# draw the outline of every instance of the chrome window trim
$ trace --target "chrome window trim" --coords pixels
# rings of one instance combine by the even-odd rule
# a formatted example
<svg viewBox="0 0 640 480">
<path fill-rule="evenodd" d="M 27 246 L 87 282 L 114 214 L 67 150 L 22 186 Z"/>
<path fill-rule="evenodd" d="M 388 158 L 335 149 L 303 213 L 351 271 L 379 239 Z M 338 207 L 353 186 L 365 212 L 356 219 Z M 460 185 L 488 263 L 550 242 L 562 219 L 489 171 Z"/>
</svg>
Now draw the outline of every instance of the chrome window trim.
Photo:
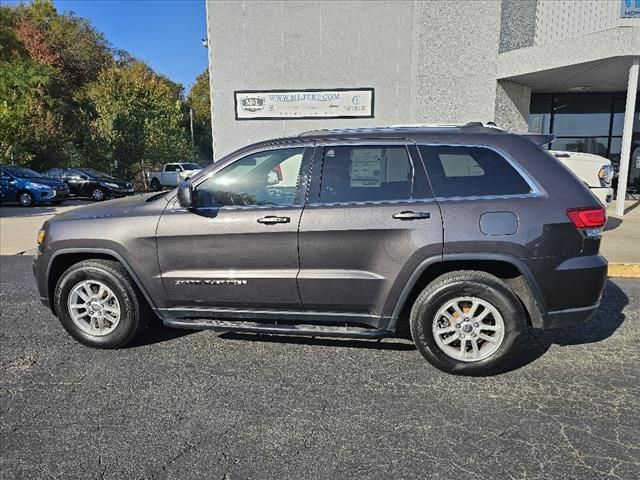
<svg viewBox="0 0 640 480">
<path fill-rule="evenodd" d="M 530 188 L 530 192 L 525 194 L 488 195 L 454 196 L 447 197 L 439 196 L 435 197 L 438 201 L 443 200 L 481 200 L 523 198 L 533 198 L 542 196 L 542 189 L 529 173 L 504 150 L 495 146 L 482 143 L 472 144 L 433 143 L 422 143 L 416 143 L 418 150 L 420 146 L 435 147 L 457 147 L 484 148 L 488 149 L 496 153 L 506 160 L 526 182 Z"/>
<path fill-rule="evenodd" d="M 310 203 L 306 204 L 306 207 L 323 207 L 346 206 L 369 206 L 392 205 L 404 204 L 423 203 L 436 203 L 436 198 L 422 198 L 420 199 L 413 199 L 391 200 L 367 201 L 341 202 L 330 202 L 326 203 L 318 202 Z"/>
</svg>

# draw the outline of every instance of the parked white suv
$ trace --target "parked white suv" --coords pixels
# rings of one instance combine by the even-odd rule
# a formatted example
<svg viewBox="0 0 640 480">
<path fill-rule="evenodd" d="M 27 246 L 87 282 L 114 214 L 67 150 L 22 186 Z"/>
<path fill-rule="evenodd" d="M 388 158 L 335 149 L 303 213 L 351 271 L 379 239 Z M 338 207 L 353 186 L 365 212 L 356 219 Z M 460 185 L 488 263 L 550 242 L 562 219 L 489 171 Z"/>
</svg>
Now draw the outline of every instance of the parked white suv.
<svg viewBox="0 0 640 480">
<path fill-rule="evenodd" d="M 555 151 L 551 151 L 552 154 L 590 188 L 592 192 L 600 201 L 603 205 L 608 206 L 612 203 L 613 197 L 613 189 L 611 186 L 614 170 L 609 159 L 597 155 L 579 152 Z"/>
</svg>

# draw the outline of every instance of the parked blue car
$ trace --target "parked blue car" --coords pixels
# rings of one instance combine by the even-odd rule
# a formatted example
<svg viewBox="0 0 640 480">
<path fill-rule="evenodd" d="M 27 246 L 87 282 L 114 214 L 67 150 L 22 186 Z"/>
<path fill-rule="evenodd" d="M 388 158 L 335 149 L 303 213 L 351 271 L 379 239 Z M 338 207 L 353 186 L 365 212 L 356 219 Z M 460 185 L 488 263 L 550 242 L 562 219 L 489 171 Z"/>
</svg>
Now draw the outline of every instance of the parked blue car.
<svg viewBox="0 0 640 480">
<path fill-rule="evenodd" d="M 21 167 L 0 165 L 0 202 L 19 202 L 20 206 L 27 207 L 43 202 L 59 203 L 68 197 L 69 193 L 68 187 L 64 182 L 46 177 L 30 169 Z"/>
</svg>

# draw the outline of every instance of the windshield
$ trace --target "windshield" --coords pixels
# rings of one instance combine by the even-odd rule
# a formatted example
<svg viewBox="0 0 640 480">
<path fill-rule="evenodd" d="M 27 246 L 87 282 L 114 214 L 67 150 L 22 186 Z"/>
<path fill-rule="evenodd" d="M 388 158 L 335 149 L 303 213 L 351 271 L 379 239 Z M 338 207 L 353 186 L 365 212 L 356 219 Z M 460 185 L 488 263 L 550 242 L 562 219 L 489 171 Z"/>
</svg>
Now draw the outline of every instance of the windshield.
<svg viewBox="0 0 640 480">
<path fill-rule="evenodd" d="M 27 168 L 17 167 L 4 167 L 6 171 L 18 178 L 44 178 L 44 176 L 39 173 Z"/>
<path fill-rule="evenodd" d="M 182 166 L 185 170 L 201 170 L 202 168 L 202 166 L 196 163 L 183 163 Z"/>
<path fill-rule="evenodd" d="M 112 176 L 102 172 L 87 168 L 78 168 L 79 171 L 89 176 L 89 177 L 100 178 L 114 178 Z"/>
</svg>

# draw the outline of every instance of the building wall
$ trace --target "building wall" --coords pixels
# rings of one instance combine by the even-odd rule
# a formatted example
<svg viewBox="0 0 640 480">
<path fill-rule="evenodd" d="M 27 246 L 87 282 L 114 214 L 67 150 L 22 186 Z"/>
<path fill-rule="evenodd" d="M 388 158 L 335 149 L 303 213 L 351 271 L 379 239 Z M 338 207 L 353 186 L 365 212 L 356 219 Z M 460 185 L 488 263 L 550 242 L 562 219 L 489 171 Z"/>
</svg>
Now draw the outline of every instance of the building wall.
<svg viewBox="0 0 640 480">
<path fill-rule="evenodd" d="M 542 45 L 613 29 L 620 26 L 637 26 L 639 20 L 634 18 L 625 19 L 620 17 L 621 0 L 538 0 L 536 12 L 536 23 L 534 45 Z"/>
<path fill-rule="evenodd" d="M 494 117 L 496 86 L 496 63 L 500 34 L 500 1 L 460 1 L 436 2 L 430 1 L 416 2 L 414 15 L 416 27 L 414 32 L 415 118 L 417 122 L 440 123 L 464 123 L 470 121 L 492 121 Z"/>
<path fill-rule="evenodd" d="M 382 123 L 400 123 L 412 121 L 411 81 L 413 20 L 413 2 L 352 2 L 294 1 L 264 2 L 208 1 L 210 70 L 212 79 L 212 101 L 216 159 L 248 143 L 271 138 L 296 134 L 313 129 L 378 125 Z M 339 88 L 340 87 L 375 87 L 375 119 L 340 119 L 236 121 L 234 110 L 234 91 L 246 89 L 266 90 L 275 89 Z"/>
<path fill-rule="evenodd" d="M 531 90 L 530 86 L 517 83 L 505 80 L 500 80 L 497 84 L 496 90 L 495 119 L 496 124 L 505 129 L 520 132 L 524 132 L 528 131 L 528 119 L 530 110 Z"/>
<path fill-rule="evenodd" d="M 295 1 L 261 2 L 217 1 L 207 0 L 207 9 L 214 137 L 214 157 L 218 159 L 232 151 L 251 142 L 323 128 L 362 127 L 421 122 L 493 121 L 496 95 L 496 61 L 500 36 L 501 1 Z M 248 89 L 264 90 L 275 89 L 338 88 L 375 87 L 375 119 L 355 119 L 235 121 L 234 91 Z"/>
<path fill-rule="evenodd" d="M 500 41 L 499 48 L 500 53 L 527 47 L 532 46 L 534 43 L 536 28 L 536 13 L 538 0 L 502 0 Z"/>
</svg>

